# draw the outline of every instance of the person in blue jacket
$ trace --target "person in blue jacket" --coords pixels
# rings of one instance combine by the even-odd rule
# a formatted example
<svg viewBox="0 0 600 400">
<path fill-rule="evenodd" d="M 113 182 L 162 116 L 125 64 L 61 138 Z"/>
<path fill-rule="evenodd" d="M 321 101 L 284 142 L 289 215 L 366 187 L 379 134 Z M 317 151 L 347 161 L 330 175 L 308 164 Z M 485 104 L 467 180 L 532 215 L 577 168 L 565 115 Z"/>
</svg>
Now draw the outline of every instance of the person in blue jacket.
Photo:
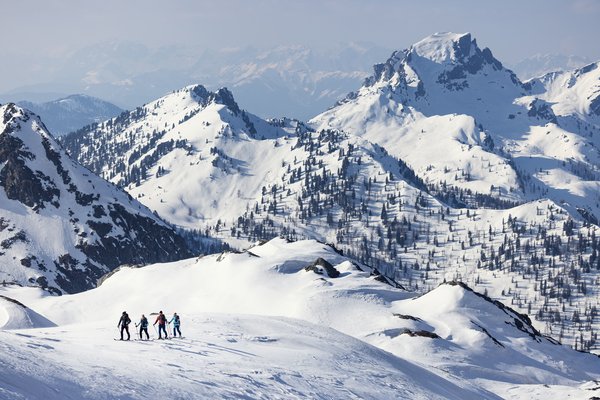
<svg viewBox="0 0 600 400">
<path fill-rule="evenodd" d="M 170 321 L 169 320 L 169 324 L 173 323 L 173 336 L 176 337 L 178 332 L 180 337 L 183 335 L 181 335 L 180 326 L 180 318 L 178 314 L 176 313 L 174 313 L 174 314 Z"/>
</svg>

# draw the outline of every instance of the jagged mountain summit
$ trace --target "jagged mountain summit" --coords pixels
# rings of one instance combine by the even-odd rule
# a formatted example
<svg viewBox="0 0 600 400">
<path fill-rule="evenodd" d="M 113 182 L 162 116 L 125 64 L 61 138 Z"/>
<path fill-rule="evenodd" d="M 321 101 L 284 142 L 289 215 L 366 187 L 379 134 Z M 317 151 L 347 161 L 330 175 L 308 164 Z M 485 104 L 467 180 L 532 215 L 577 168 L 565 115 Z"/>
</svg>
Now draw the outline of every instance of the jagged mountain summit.
<svg viewBox="0 0 600 400">
<path fill-rule="evenodd" d="M 21 101 L 16 104 L 31 111 L 40 116 L 51 133 L 56 136 L 60 136 L 79 129 L 94 122 L 100 122 L 119 115 L 123 110 L 113 104 L 98 98 L 81 94 L 77 94 L 42 103 L 35 103 L 28 101 Z"/>
<path fill-rule="evenodd" d="M 123 268 L 105 280 L 99 288 L 74 295 L 48 296 L 36 288 L 0 288 L 0 367 L 6 392 L 13 396 L 60 398 L 68 386 L 69 393 L 93 399 L 116 397 L 146 398 L 168 390 L 182 397 L 233 398 L 313 397 L 339 398 L 349 396 L 374 399 L 404 398 L 427 399 L 541 399 L 586 398 L 598 388 L 600 362 L 597 356 L 574 351 L 539 333 L 527 316 L 460 283 L 446 282 L 423 296 L 391 286 L 375 269 L 341 255 L 336 249 L 315 241 L 288 242 L 283 239 L 275 239 L 240 253 L 226 253 L 139 268 Z M 181 316 L 183 337 L 164 341 L 114 342 L 114 319 L 122 313 L 124 303 L 135 321 L 138 315 L 164 310 L 169 316 L 175 311 Z M 98 370 L 121 368 L 120 385 L 111 384 L 112 374 L 98 374 Z M 162 289 L 148 296 L 148 288 L 161 281 Z M 146 382 L 160 380 L 160 389 Z M 44 382 L 56 382 L 52 392 Z M 182 303 L 180 293 L 186 293 L 186 301 Z M 152 340 L 158 335 L 150 328 Z"/>
<path fill-rule="evenodd" d="M 522 82 L 486 49 L 481 50 L 470 34 L 443 33 L 430 36 L 405 50 L 396 52 L 384 63 L 375 65 L 373 74 L 358 91 L 352 93 L 329 110 L 311 120 L 312 125 L 318 129 L 329 128 L 342 129 L 384 146 L 390 153 L 404 160 L 432 186 L 448 186 L 489 195 L 515 203 L 521 203 L 541 198 L 548 198 L 595 223 L 600 216 L 600 211 L 597 192 L 600 187 L 599 128 L 593 117 L 593 101 L 587 106 L 578 106 L 579 114 L 560 103 L 554 104 L 561 95 L 539 81 Z M 578 87 L 589 86 L 594 79 L 588 74 L 574 72 L 571 85 L 579 81 Z M 574 97 L 563 92 L 568 99 Z"/>
<path fill-rule="evenodd" d="M 277 142 L 287 135 L 286 131 L 240 109 L 230 92 L 224 88 L 212 93 L 199 84 L 184 88 L 146 105 L 99 124 L 94 124 L 63 138 L 61 142 L 68 152 L 93 171 L 120 186 L 171 222 L 189 228 L 200 228 L 199 224 L 221 218 L 223 210 L 228 210 L 228 214 L 238 216 L 246 210 L 246 202 L 242 199 L 250 193 L 259 192 L 268 176 L 274 172 L 269 162 Z"/>
<path fill-rule="evenodd" d="M 169 226 L 117 187 L 99 178 L 69 158 L 48 132 L 38 116 L 13 104 L 0 106 L 0 264 L 0 278 L 3 282 L 24 285 L 38 285 L 55 292 L 77 292 L 94 287 L 98 278 L 122 264 L 143 264 L 180 259 L 190 255 L 184 240 Z"/>
</svg>

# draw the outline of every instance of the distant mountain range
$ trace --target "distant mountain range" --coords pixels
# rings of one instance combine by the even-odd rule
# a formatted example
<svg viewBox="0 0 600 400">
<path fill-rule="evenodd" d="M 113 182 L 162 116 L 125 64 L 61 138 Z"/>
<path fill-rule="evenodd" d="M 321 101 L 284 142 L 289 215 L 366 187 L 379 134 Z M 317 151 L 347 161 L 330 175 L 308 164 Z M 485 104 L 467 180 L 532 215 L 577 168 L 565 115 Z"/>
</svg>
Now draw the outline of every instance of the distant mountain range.
<svg viewBox="0 0 600 400">
<path fill-rule="evenodd" d="M 153 49 L 134 43 L 110 43 L 91 46 L 75 52 L 61 61 L 61 66 L 48 78 L 48 82 L 16 88 L 7 93 L 0 94 L 0 100 L 16 102 L 24 99 L 39 102 L 57 98 L 56 93 L 82 93 L 104 99 L 126 109 L 132 108 L 160 97 L 178 87 L 201 82 L 211 91 L 226 86 L 235 91 L 242 107 L 249 108 L 262 117 L 286 116 L 307 119 L 333 104 L 362 82 L 374 61 L 388 55 L 392 51 L 372 44 L 344 44 L 327 50 L 316 50 L 301 46 L 283 46 L 267 49 L 245 48 L 231 48 L 212 50 L 172 47 Z M 52 93 L 50 98 L 43 93 Z"/>
<path fill-rule="evenodd" d="M 56 136 L 63 135 L 95 122 L 100 122 L 119 115 L 123 110 L 113 104 L 95 97 L 80 94 L 76 94 L 50 101 L 41 103 L 35 103 L 28 101 L 20 101 L 17 104 L 35 113 L 40 116 L 50 131 Z"/>
<path fill-rule="evenodd" d="M 363 44 L 350 43 L 323 50 L 311 49 L 305 46 L 291 45 L 265 49 L 247 48 L 232 48 L 210 50 L 176 47 L 154 49 L 135 43 L 120 42 L 94 45 L 78 50 L 64 59 L 60 67 L 52 69 L 54 74 L 46 78 L 49 82 L 20 87 L 0 95 L 1 102 L 26 100 L 35 103 L 51 102 L 70 93 L 82 93 L 104 99 L 125 109 L 130 109 L 162 96 L 175 88 L 199 82 L 212 90 L 226 86 L 235 92 L 238 103 L 261 117 L 290 117 L 306 120 L 328 108 L 362 83 L 374 63 L 389 56 L 393 50 L 367 43 Z M 536 55 L 509 66 L 522 81 L 552 72 L 576 69 L 594 61 L 584 57 L 549 54 Z M 70 124 L 66 131 L 59 125 L 48 122 L 48 126 L 58 134 L 80 128 Z M 37 110 L 46 119 L 52 114 Z M 148 65 L 154 66 L 150 72 Z"/>
</svg>

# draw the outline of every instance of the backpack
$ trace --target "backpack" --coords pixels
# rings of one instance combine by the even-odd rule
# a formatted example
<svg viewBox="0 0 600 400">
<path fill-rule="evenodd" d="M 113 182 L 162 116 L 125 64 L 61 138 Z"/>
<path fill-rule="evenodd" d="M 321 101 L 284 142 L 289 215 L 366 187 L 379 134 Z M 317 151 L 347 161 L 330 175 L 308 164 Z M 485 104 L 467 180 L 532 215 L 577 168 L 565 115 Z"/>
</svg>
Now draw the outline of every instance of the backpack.
<svg viewBox="0 0 600 400">
<path fill-rule="evenodd" d="M 143 328 L 147 328 L 148 324 L 148 322 L 147 318 L 143 318 L 140 323 L 141 327 Z"/>
<path fill-rule="evenodd" d="M 178 314 L 177 316 L 175 316 L 174 324 L 178 326 L 179 324 L 180 326 L 180 319 Z"/>
<path fill-rule="evenodd" d="M 159 320 L 161 324 L 167 323 L 166 322 L 166 318 L 164 314 L 160 314 L 162 315 L 159 315 Z"/>
<path fill-rule="evenodd" d="M 131 321 L 128 315 L 126 314 L 123 322 L 125 326 L 126 325 L 128 325 L 132 322 Z"/>
</svg>

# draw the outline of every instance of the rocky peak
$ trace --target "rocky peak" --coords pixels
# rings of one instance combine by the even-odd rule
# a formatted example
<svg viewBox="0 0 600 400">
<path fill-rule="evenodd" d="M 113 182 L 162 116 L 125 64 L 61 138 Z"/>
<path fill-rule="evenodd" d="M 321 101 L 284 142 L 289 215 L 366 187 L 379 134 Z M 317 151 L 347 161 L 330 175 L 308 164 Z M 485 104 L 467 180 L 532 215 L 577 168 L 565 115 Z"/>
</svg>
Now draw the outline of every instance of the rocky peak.
<svg viewBox="0 0 600 400">
<path fill-rule="evenodd" d="M 432 80 L 443 85 L 449 90 L 461 90 L 468 87 L 469 83 L 465 81 L 471 75 L 477 74 L 486 67 L 494 71 L 506 72 L 513 83 L 520 88 L 524 87 L 517 77 L 510 71 L 504 68 L 501 62 L 496 59 L 489 48 L 480 49 L 476 41 L 469 33 L 460 34 L 447 32 L 434 34 L 416 43 L 406 50 L 397 51 L 384 63 L 374 65 L 374 75 L 366 80 L 365 85 L 371 86 L 378 82 L 390 83 L 394 86 L 413 86 L 417 88 L 416 97 L 423 94 L 422 84 L 433 83 L 423 81 Z"/>
<path fill-rule="evenodd" d="M 221 88 L 214 92 L 209 91 L 202 85 L 198 84 L 189 87 L 192 98 L 204 107 L 205 107 L 211 103 L 215 103 L 224 105 L 227 107 L 236 115 L 240 114 L 241 110 L 235 100 L 232 93 L 226 88 Z"/>
</svg>

